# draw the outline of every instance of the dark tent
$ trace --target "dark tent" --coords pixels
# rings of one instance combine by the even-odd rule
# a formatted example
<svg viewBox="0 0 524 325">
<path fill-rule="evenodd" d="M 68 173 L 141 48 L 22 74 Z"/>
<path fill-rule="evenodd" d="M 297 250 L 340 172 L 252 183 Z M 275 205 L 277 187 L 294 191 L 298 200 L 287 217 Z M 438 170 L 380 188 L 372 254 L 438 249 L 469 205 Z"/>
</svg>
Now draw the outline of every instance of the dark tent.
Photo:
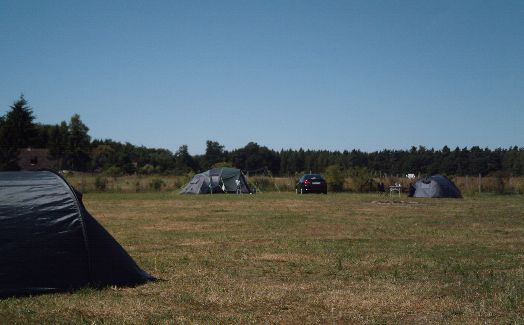
<svg viewBox="0 0 524 325">
<path fill-rule="evenodd" d="M 69 290 L 89 285 L 97 287 L 114 286 L 124 286 L 141 284 L 154 278 L 139 268 L 135 262 L 115 240 L 86 210 L 81 200 L 81 195 L 77 192 L 59 175 L 49 171 L 23 171 L 19 172 L 0 172 L 0 296 L 22 295 Z"/>
<path fill-rule="evenodd" d="M 456 187 L 454 183 L 446 177 L 441 175 L 436 175 L 428 177 L 418 181 L 414 184 L 415 190 L 413 196 L 420 198 L 432 198 L 439 197 L 458 198 L 462 197 L 460 190 Z"/>
<path fill-rule="evenodd" d="M 195 175 L 188 184 L 183 187 L 180 193 L 183 194 L 197 194 L 220 193 L 236 193 L 238 189 L 240 193 L 250 193 L 249 187 L 243 174 L 239 169 L 225 167 L 223 168 L 214 168 L 202 173 Z"/>
</svg>

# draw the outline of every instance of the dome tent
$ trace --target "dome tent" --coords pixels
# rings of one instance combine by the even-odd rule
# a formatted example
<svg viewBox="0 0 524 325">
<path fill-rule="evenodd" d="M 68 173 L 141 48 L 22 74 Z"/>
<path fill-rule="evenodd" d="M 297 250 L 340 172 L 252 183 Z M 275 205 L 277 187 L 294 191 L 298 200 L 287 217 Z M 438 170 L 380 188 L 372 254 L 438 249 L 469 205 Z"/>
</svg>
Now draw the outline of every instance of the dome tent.
<svg viewBox="0 0 524 325">
<path fill-rule="evenodd" d="M 416 182 L 415 186 L 414 184 L 415 190 L 413 196 L 419 198 L 431 198 L 440 197 L 457 198 L 461 198 L 462 196 L 460 191 L 453 182 L 446 177 L 441 175 L 433 175 L 435 176 L 430 176 Z"/>
<path fill-rule="evenodd" d="M 19 172 L 0 172 L 0 297 L 70 290 L 86 286 L 102 287 L 109 286 L 132 286 L 155 279 L 141 269 L 115 240 L 86 210 L 81 200 L 81 195 L 77 192 L 58 174 L 48 171 L 21 171 Z"/>
<path fill-rule="evenodd" d="M 241 193 L 250 193 L 249 187 L 244 176 L 240 170 L 235 168 L 224 167 L 222 168 L 213 168 L 203 173 L 197 174 L 190 180 L 190 182 L 183 187 L 180 192 L 182 194 L 197 194 L 220 193 L 237 193 L 237 183 Z"/>
</svg>

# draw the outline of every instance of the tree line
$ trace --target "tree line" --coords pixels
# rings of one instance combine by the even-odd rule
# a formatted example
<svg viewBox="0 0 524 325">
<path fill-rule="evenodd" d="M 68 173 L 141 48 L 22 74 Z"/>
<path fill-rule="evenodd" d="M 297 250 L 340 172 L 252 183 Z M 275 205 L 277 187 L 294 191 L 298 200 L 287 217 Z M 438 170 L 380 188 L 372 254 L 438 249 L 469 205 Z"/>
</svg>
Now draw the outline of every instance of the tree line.
<svg viewBox="0 0 524 325">
<path fill-rule="evenodd" d="M 384 150 L 372 152 L 365 152 L 358 150 L 331 151 L 325 150 L 283 149 L 278 151 L 250 142 L 242 148 L 227 151 L 224 146 L 213 140 L 207 140 L 205 154 L 190 156 L 187 145 L 180 146 L 176 152 L 165 149 L 148 148 L 127 143 L 122 143 L 108 139 L 91 139 L 88 133 L 89 129 L 81 120 L 78 114 L 73 115 L 68 122 L 63 121 L 54 125 L 36 123 L 33 110 L 23 95 L 9 107 L 8 113 L 0 117 L 0 170 L 18 170 L 18 156 L 21 148 L 47 148 L 49 157 L 57 161 L 57 168 L 81 171 L 103 171 L 113 175 L 124 174 L 167 174 L 186 175 L 206 170 L 214 166 L 232 166 L 252 174 L 267 174 L 275 176 L 292 176 L 305 172 L 324 172 L 329 166 L 335 166 L 348 173 L 364 169 L 376 175 L 399 175 L 410 173 L 425 175 L 440 173 L 447 175 L 486 175 L 500 173 L 517 176 L 524 175 L 524 147 L 499 148 L 494 150 L 477 146 L 452 149 L 446 146 L 441 149 L 427 148 L 423 146 L 412 147 L 408 150 Z"/>
</svg>

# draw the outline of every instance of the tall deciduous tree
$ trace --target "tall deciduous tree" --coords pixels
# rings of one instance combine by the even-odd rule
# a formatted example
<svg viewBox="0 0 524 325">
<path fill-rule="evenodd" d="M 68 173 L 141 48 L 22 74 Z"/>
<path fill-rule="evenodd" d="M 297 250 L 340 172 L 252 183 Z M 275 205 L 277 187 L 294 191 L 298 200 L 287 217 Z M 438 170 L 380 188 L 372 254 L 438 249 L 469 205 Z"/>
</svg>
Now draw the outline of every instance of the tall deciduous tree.
<svg viewBox="0 0 524 325">
<path fill-rule="evenodd" d="M 89 129 L 81 120 L 79 114 L 74 114 L 71 118 L 68 127 L 69 136 L 68 139 L 68 148 L 67 152 L 68 160 L 71 169 L 76 170 L 86 170 L 89 162 L 90 143 L 91 145 L 90 137 L 88 134 Z"/>
<path fill-rule="evenodd" d="M 215 141 L 207 140 L 206 143 L 206 151 L 204 157 L 203 166 L 201 166 L 205 169 L 208 169 L 218 162 L 223 162 L 225 159 L 224 146 Z"/>
<path fill-rule="evenodd" d="M 69 129 L 67 124 L 64 120 L 60 124 L 54 125 L 50 131 L 48 143 L 49 154 L 53 159 L 57 159 L 59 162 L 59 168 L 61 169 L 63 168 L 63 164 L 68 147 L 69 139 Z"/>
</svg>

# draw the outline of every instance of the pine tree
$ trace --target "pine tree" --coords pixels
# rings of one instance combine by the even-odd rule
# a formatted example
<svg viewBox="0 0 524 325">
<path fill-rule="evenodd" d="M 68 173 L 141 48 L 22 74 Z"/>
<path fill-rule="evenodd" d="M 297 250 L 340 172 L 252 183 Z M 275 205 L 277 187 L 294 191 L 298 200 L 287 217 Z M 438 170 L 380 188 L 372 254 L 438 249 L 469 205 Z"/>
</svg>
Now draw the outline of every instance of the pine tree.
<svg viewBox="0 0 524 325">
<path fill-rule="evenodd" d="M 31 146 L 35 143 L 37 137 L 38 131 L 34 123 L 33 122 L 35 118 L 32 110 L 29 106 L 23 95 L 21 95 L 19 99 L 15 101 L 6 115 L 0 120 L 0 170 L 15 170 L 19 169 L 18 164 L 18 159 L 19 149 Z"/>
<path fill-rule="evenodd" d="M 188 173 L 192 171 L 194 172 L 198 170 L 198 166 L 192 156 L 189 154 L 187 145 L 181 145 L 175 154 L 175 173 L 178 175 L 183 175 Z"/>
</svg>

